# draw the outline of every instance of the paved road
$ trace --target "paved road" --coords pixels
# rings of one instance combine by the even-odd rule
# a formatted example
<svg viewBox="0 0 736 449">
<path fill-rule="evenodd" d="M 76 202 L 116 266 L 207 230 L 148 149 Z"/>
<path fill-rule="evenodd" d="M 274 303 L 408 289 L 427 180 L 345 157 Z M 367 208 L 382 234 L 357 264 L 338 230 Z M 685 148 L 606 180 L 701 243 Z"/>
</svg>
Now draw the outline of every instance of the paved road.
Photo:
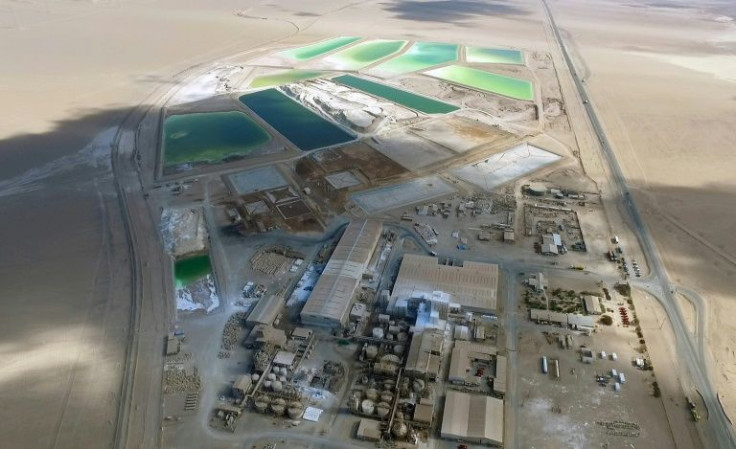
<svg viewBox="0 0 736 449">
<path fill-rule="evenodd" d="M 707 365 L 703 363 L 705 347 L 701 345 L 697 346 L 690 336 L 674 295 L 675 289 L 670 282 L 659 254 L 634 202 L 615 154 L 592 105 L 582 82 L 578 75 L 547 2 L 542 0 L 545 9 L 556 40 L 561 50 L 591 123 L 598 138 L 602 152 L 609 166 L 612 177 L 617 187 L 625 209 L 629 214 L 635 233 L 638 237 L 644 254 L 651 269 L 653 278 L 657 280 L 662 290 L 662 295 L 657 296 L 669 318 L 676 336 L 678 353 L 692 377 L 694 382 L 702 396 L 709 413 L 708 420 L 715 442 L 722 448 L 736 448 L 736 438 L 725 414 L 711 385 Z"/>
</svg>

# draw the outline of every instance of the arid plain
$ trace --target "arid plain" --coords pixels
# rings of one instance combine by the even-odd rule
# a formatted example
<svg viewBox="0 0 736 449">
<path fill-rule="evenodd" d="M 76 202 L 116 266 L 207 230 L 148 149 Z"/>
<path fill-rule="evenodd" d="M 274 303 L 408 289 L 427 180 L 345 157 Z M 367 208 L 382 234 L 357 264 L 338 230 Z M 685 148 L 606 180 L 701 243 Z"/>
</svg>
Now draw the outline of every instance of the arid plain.
<svg viewBox="0 0 736 449">
<path fill-rule="evenodd" d="M 156 89 L 175 84 L 178 76 L 195 66 L 268 46 L 309 42 L 326 36 L 355 35 L 484 44 L 493 43 L 547 53 L 552 43 L 540 2 L 400 1 L 373 3 L 223 1 L 49 2 L 24 2 L 0 1 L 0 88 L 4 105 L 0 130 L 0 207 L 5 218 L 0 221 L 0 285 L 4 286 L 0 324 L 0 439 L 10 447 L 111 447 L 115 441 L 130 305 L 128 250 L 110 165 L 110 153 L 115 127 Z M 736 326 L 731 318 L 736 312 L 736 239 L 736 183 L 734 179 L 736 128 L 736 25 L 727 1 L 693 8 L 679 2 L 588 2 L 561 0 L 550 3 L 632 187 L 672 279 L 702 296 L 707 314 L 705 334 L 712 380 L 730 417 L 736 416 Z"/>
</svg>

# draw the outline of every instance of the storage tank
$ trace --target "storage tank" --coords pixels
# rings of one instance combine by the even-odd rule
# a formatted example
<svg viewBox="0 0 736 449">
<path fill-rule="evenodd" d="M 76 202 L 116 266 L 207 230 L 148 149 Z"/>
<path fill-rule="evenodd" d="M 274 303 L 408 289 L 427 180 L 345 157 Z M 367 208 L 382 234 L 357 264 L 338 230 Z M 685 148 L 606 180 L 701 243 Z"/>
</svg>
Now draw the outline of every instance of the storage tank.
<svg viewBox="0 0 736 449">
<path fill-rule="evenodd" d="M 260 413 L 265 413 L 267 409 L 269 404 L 268 402 L 260 401 L 256 401 L 255 404 L 256 411 Z"/>
<path fill-rule="evenodd" d="M 374 388 L 368 388 L 370 389 L 366 390 L 366 395 L 365 393 L 366 398 L 372 401 L 376 401 L 378 398 L 378 393 L 376 389 Z"/>
<path fill-rule="evenodd" d="M 389 330 L 388 328 L 389 334 L 396 335 L 400 332 L 399 326 L 391 325 L 393 326 L 389 326 Z"/>
<path fill-rule="evenodd" d="M 375 327 L 372 331 L 372 334 L 374 338 L 383 339 L 384 337 L 384 331 L 383 329 L 379 327 Z"/>
<path fill-rule="evenodd" d="M 366 349 L 366 358 L 370 360 L 374 360 L 378 353 L 378 349 L 377 347 L 373 345 L 369 345 Z"/>
<path fill-rule="evenodd" d="M 286 367 L 282 367 L 281 369 L 280 367 L 280 374 L 283 376 L 287 376 L 288 374 L 288 369 Z"/>
<path fill-rule="evenodd" d="M 408 428 L 406 424 L 402 422 L 397 421 L 392 427 L 392 434 L 398 439 L 402 440 L 406 438 L 408 432 Z"/>
<path fill-rule="evenodd" d="M 267 379 L 272 381 L 276 380 L 276 374 L 272 373 L 270 373 L 267 375 Z"/>
<path fill-rule="evenodd" d="M 280 370 L 280 368 L 276 366 L 272 367 L 272 372 L 276 375 L 278 375 Z"/>
<path fill-rule="evenodd" d="M 283 376 L 280 376 L 278 380 L 282 383 L 286 383 L 286 377 L 282 375 Z"/>
<path fill-rule="evenodd" d="M 381 357 L 381 362 L 391 363 L 399 365 L 401 361 L 399 357 L 393 354 L 386 354 Z"/>
<path fill-rule="evenodd" d="M 361 412 L 367 415 L 371 415 L 373 414 L 375 410 L 375 406 L 373 401 L 369 399 L 366 399 L 361 402 Z"/>
<path fill-rule="evenodd" d="M 303 406 L 300 402 L 296 401 L 289 403 L 288 410 L 287 409 L 288 415 L 291 419 L 300 419 L 304 411 L 304 407 Z"/>
<path fill-rule="evenodd" d="M 276 416 L 283 416 L 285 412 L 286 408 L 285 405 L 277 404 L 271 404 L 271 409 Z"/>
<path fill-rule="evenodd" d="M 257 373 L 253 373 L 251 376 L 251 378 L 253 382 L 257 382 L 260 378 L 260 375 Z"/>
<path fill-rule="evenodd" d="M 281 381 L 273 381 L 272 388 L 274 392 L 279 392 L 283 390 L 283 385 Z"/>
<path fill-rule="evenodd" d="M 389 404 L 384 402 L 380 402 L 376 407 L 376 411 L 379 417 L 382 418 L 386 417 L 389 414 L 390 410 L 390 406 Z"/>
<path fill-rule="evenodd" d="M 397 336 L 397 340 L 400 342 L 404 342 L 408 341 L 408 333 L 404 332 L 399 332 L 399 334 Z"/>
<path fill-rule="evenodd" d="M 393 396 L 392 392 L 388 391 L 384 391 L 381 393 L 381 397 L 380 397 L 382 402 L 391 403 L 393 399 Z"/>
<path fill-rule="evenodd" d="M 543 374 L 547 374 L 548 372 L 548 364 L 547 357 L 545 356 L 543 356 L 541 360 L 542 364 L 542 370 Z"/>
<path fill-rule="evenodd" d="M 359 397 L 352 397 L 348 402 L 348 406 L 350 410 L 354 413 L 356 413 L 359 411 L 361 402 Z"/>
<path fill-rule="evenodd" d="M 267 380 L 263 383 L 264 388 L 269 389 L 273 386 L 272 385 L 273 381 Z"/>
<path fill-rule="evenodd" d="M 401 356 L 404 352 L 405 348 L 404 345 L 398 344 L 393 347 L 393 353 L 398 356 Z"/>
<path fill-rule="evenodd" d="M 415 392 L 421 392 L 425 387 L 425 383 L 424 381 L 420 379 L 416 379 L 413 383 L 412 388 Z"/>
</svg>

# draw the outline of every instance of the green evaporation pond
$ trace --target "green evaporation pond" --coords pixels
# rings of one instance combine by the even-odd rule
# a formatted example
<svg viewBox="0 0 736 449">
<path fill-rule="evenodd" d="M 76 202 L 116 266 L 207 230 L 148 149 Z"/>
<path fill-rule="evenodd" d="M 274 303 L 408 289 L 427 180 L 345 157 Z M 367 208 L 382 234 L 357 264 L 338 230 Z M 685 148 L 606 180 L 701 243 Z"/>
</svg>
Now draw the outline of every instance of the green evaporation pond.
<svg viewBox="0 0 736 449">
<path fill-rule="evenodd" d="M 336 53 L 325 58 L 325 60 L 344 70 L 357 70 L 396 53 L 405 45 L 406 41 L 380 40 L 374 40 L 362 43 Z"/>
<path fill-rule="evenodd" d="M 515 50 L 478 47 L 466 47 L 466 61 L 472 63 L 489 63 L 512 64 L 524 65 L 523 55 L 521 51 Z"/>
<path fill-rule="evenodd" d="M 452 65 L 425 72 L 427 75 L 458 84 L 485 91 L 502 95 L 521 100 L 533 100 L 534 96 L 534 92 L 532 83 L 528 81 L 509 77 L 492 73 L 485 71 L 456 65 Z"/>
<path fill-rule="evenodd" d="M 326 73 L 322 71 L 318 71 L 293 69 L 286 71 L 257 77 L 252 80 L 249 86 L 251 88 L 271 87 L 278 86 L 304 80 L 318 78 Z"/>
<path fill-rule="evenodd" d="M 431 114 L 441 114 L 454 111 L 460 108 L 453 105 L 436 100 L 399 89 L 350 75 L 343 75 L 332 79 L 342 84 L 362 91 L 369 94 L 389 100 L 393 102 L 424 113 Z"/>
<path fill-rule="evenodd" d="M 219 161 L 231 156 L 244 156 L 250 154 L 253 150 L 262 146 L 271 140 L 270 135 L 245 114 L 237 111 L 215 112 L 174 115 L 167 117 L 164 123 L 164 165 L 169 166 L 187 163 Z"/>
<path fill-rule="evenodd" d="M 299 48 L 288 50 L 279 53 L 277 54 L 291 59 L 295 59 L 301 61 L 308 60 L 345 46 L 362 39 L 359 37 L 338 37 L 325 41 L 319 42 Z"/>
<path fill-rule="evenodd" d="M 354 137 L 333 123 L 328 121 L 275 89 L 265 90 L 241 96 L 240 101 L 252 110 L 277 131 L 303 151 L 309 151 L 315 149 L 351 141 Z"/>
<path fill-rule="evenodd" d="M 417 42 L 405 53 L 375 67 L 373 70 L 389 74 L 401 74 L 416 71 L 458 60 L 459 45 L 441 43 Z"/>
<path fill-rule="evenodd" d="M 205 255 L 197 256 L 185 259 L 179 260 L 175 262 L 175 275 L 176 287 L 180 288 L 188 286 L 204 278 L 212 272 L 209 255 Z"/>
</svg>

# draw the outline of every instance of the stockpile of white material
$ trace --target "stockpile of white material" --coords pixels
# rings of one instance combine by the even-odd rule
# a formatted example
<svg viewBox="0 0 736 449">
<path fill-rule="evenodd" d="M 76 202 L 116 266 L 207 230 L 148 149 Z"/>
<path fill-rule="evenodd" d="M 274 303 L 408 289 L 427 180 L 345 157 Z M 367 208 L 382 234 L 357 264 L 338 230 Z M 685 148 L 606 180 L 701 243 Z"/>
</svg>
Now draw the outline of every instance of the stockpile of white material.
<svg viewBox="0 0 736 449">
<path fill-rule="evenodd" d="M 166 209 L 162 212 L 160 230 L 163 239 L 165 250 L 177 258 L 188 254 L 205 251 L 207 239 L 207 232 L 204 217 L 201 209 Z"/>
</svg>

